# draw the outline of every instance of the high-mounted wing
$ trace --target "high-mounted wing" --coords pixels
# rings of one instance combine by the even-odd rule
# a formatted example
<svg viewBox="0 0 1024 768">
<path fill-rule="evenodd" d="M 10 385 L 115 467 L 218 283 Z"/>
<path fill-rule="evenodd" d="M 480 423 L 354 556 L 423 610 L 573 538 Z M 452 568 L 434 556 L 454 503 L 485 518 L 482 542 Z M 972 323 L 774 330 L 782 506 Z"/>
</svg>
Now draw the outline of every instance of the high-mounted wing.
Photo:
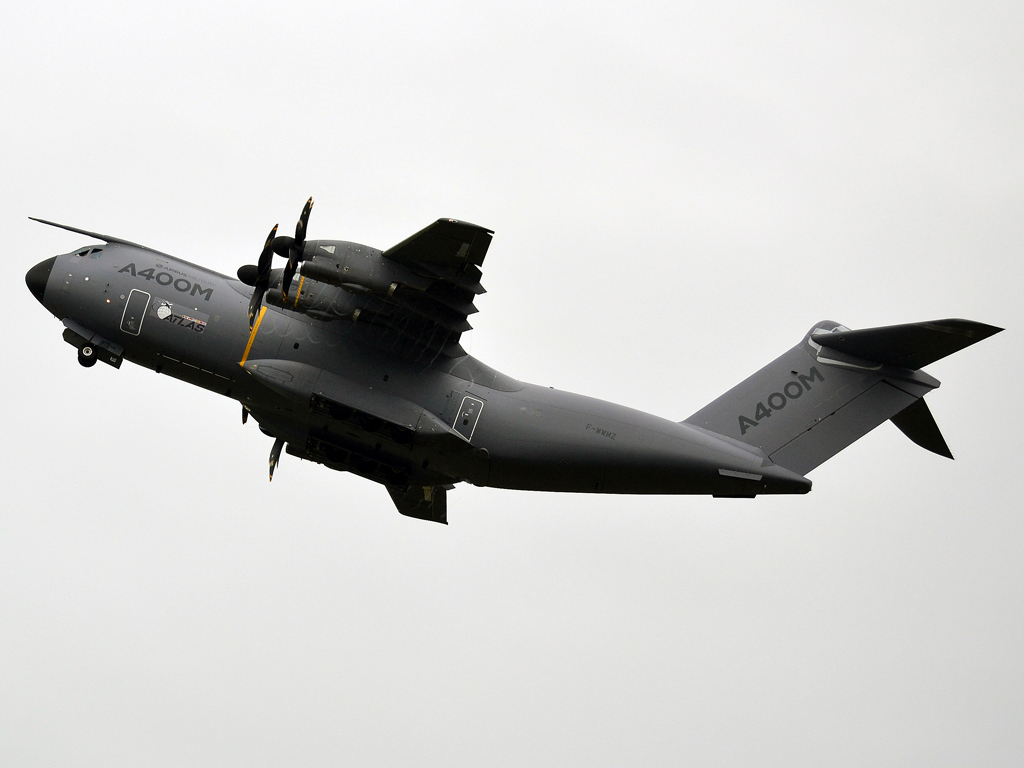
<svg viewBox="0 0 1024 768">
<path fill-rule="evenodd" d="M 303 274 L 338 285 L 358 299 L 360 306 L 351 314 L 358 326 L 377 328 L 372 334 L 377 342 L 416 360 L 433 359 L 440 355 L 460 357 L 466 354 L 459 342 L 462 332 L 472 329 L 467 316 L 476 312 L 475 297 L 485 292 L 481 284 L 481 267 L 494 232 L 480 226 L 451 219 L 440 219 L 391 248 L 378 253 L 383 269 L 372 274 L 360 272 L 370 262 L 365 259 L 346 257 L 343 274 L 348 276 L 340 279 L 330 274 L 331 269 L 341 266 L 340 260 L 323 260 L 322 255 L 314 255 L 303 267 Z M 345 244 L 338 243 L 336 255 L 340 257 Z"/>
<path fill-rule="evenodd" d="M 288 275 L 249 265 L 239 270 L 240 281 L 256 286 L 262 273 L 266 272 L 265 299 L 268 304 L 303 313 L 324 322 L 348 317 L 352 322 L 344 332 L 356 334 L 365 342 L 419 362 L 440 357 L 458 358 L 466 355 L 459 342 L 462 332 L 472 329 L 467 316 L 476 312 L 475 297 L 485 292 L 481 284 L 481 268 L 494 232 L 483 227 L 451 219 L 441 219 L 385 251 L 350 242 L 329 240 L 303 241 L 303 250 L 294 260 L 301 263 L 301 278 L 294 295 L 276 291 L 276 286 Z M 252 307 L 260 303 L 254 298 Z"/>
<path fill-rule="evenodd" d="M 454 286 L 478 294 L 485 292 L 480 283 L 482 265 L 494 232 L 480 226 L 451 219 L 441 219 L 384 252 L 383 257 L 404 265 L 425 276 L 437 278 Z"/>
</svg>

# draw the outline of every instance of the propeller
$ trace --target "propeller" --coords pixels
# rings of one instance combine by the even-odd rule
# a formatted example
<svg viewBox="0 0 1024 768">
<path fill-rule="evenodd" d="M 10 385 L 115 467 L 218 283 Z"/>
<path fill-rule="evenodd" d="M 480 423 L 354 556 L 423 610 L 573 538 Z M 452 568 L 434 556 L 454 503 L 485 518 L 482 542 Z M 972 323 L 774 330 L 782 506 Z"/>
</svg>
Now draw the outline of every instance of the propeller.
<svg viewBox="0 0 1024 768">
<path fill-rule="evenodd" d="M 253 328 L 256 315 L 261 307 L 263 298 L 268 287 L 273 253 L 273 245 L 278 227 L 276 223 L 268 236 L 257 265 L 255 279 L 253 283 L 254 289 L 249 306 L 248 313 L 250 329 Z M 243 270 L 239 269 L 240 277 Z"/>
<path fill-rule="evenodd" d="M 274 251 L 288 259 L 284 272 L 282 282 L 282 300 L 286 301 L 289 288 L 298 265 L 303 259 L 303 253 L 309 216 L 313 205 L 313 200 L 311 196 L 303 208 L 296 226 L 294 238 L 284 237 L 274 238 Z"/>
<path fill-rule="evenodd" d="M 268 236 L 257 265 L 246 265 L 238 269 L 238 277 L 243 283 L 255 287 L 249 305 L 249 324 L 252 329 L 269 285 L 272 259 L 275 253 L 287 259 L 282 281 L 282 301 L 286 301 L 289 288 L 299 263 L 303 260 L 303 253 L 309 217 L 314 200 L 310 197 L 303 208 L 295 229 L 295 237 L 277 236 L 278 225 L 275 225 Z"/>
</svg>

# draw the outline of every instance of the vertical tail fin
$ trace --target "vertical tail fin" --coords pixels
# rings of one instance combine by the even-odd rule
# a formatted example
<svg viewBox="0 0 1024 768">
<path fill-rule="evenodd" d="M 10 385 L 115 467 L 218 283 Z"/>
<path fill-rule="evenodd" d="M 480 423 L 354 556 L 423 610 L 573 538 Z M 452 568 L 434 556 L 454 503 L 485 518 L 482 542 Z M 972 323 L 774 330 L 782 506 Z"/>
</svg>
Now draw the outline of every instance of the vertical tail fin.
<svg viewBox="0 0 1024 768">
<path fill-rule="evenodd" d="M 995 327 L 966 320 L 951 319 L 853 331 L 832 321 L 824 321 L 813 327 L 799 344 L 690 417 L 686 422 L 761 448 L 777 464 L 804 475 L 889 418 L 915 443 L 940 455 L 953 458 L 922 397 L 940 384 L 920 368 L 1003 330 Z"/>
</svg>

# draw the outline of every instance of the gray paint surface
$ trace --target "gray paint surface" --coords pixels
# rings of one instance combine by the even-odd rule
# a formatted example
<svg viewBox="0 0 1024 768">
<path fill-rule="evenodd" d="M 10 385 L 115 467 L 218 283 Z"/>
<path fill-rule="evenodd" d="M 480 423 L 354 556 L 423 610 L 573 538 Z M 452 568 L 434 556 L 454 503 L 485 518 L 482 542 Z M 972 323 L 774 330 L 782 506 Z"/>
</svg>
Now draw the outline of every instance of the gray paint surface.
<svg viewBox="0 0 1024 768">
<path fill-rule="evenodd" d="M 1023 753 L 1021 520 L 1015 487 L 1024 424 L 1012 385 L 1024 374 L 1016 333 L 1022 324 L 1020 16 L 1005 4 L 848 6 L 732 5 L 296 6 L 112 6 L 101 3 L 15 6 L 0 29 L 6 70 L 2 204 L 12 286 L 0 312 L 8 337 L 0 499 L 0 762 L 13 765 L 287 764 L 821 764 L 1018 764 Z M 237 403 L 131 364 L 84 369 L 20 279 L 30 265 L 85 241 L 25 220 L 29 213 L 125 236 L 229 275 L 257 256 L 268 228 L 317 193 L 311 235 L 388 246 L 444 213 L 496 229 L 467 351 L 503 372 L 680 421 L 798 342 L 814 320 L 831 317 L 855 328 L 947 317 L 979 318 L 1009 330 L 928 368 L 943 386 L 925 397 L 957 461 L 928 454 L 886 423 L 810 473 L 812 494 L 754 500 L 547 494 L 458 486 L 446 528 L 401 518 L 377 485 L 285 456 L 272 484 L 266 482 L 269 439 L 240 422 Z"/>
<path fill-rule="evenodd" d="M 239 401 L 269 436 L 284 442 L 288 453 L 371 479 L 407 495 L 412 487 L 422 489 L 423 504 L 401 512 L 448 522 L 443 514 L 430 515 L 428 495 L 458 482 L 534 491 L 751 496 L 761 493 L 807 493 L 811 483 L 783 466 L 775 466 L 763 451 L 711 432 L 591 398 L 517 382 L 478 363 L 437 329 L 409 331 L 425 316 L 437 318 L 429 287 L 415 291 L 421 298 L 407 315 L 405 299 L 380 297 L 385 287 L 420 281 L 457 285 L 465 272 L 448 271 L 429 228 L 386 252 L 349 243 L 316 240 L 304 248 L 329 265 L 296 275 L 293 298 L 282 294 L 280 270 L 270 272 L 259 312 L 249 310 L 253 289 L 193 264 L 102 234 L 106 247 L 86 247 L 39 263 L 26 277 L 29 288 L 52 314 L 79 329 L 76 346 L 90 356 L 93 346 L 118 344 L 125 359 Z M 397 250 L 414 267 L 425 237 L 429 264 L 423 269 L 393 268 L 390 253 Z M 478 276 L 483 253 L 465 263 Z M 442 269 L 440 282 L 415 275 Z M 461 255 L 470 244 L 442 241 Z M 476 379 L 477 369 L 491 385 L 501 382 L 497 390 Z M 466 370 L 471 381 L 445 373 Z"/>
</svg>

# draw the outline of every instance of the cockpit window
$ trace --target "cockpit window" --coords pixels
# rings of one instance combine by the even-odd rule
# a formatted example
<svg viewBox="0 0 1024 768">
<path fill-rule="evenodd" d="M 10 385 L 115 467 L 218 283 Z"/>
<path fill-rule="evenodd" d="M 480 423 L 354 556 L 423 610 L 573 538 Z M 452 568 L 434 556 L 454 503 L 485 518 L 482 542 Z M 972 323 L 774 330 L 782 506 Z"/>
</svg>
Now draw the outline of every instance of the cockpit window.
<svg viewBox="0 0 1024 768">
<path fill-rule="evenodd" d="M 75 256 L 83 257 L 87 255 L 91 258 L 98 259 L 103 249 L 102 247 L 87 247 L 74 252 Z"/>
</svg>

